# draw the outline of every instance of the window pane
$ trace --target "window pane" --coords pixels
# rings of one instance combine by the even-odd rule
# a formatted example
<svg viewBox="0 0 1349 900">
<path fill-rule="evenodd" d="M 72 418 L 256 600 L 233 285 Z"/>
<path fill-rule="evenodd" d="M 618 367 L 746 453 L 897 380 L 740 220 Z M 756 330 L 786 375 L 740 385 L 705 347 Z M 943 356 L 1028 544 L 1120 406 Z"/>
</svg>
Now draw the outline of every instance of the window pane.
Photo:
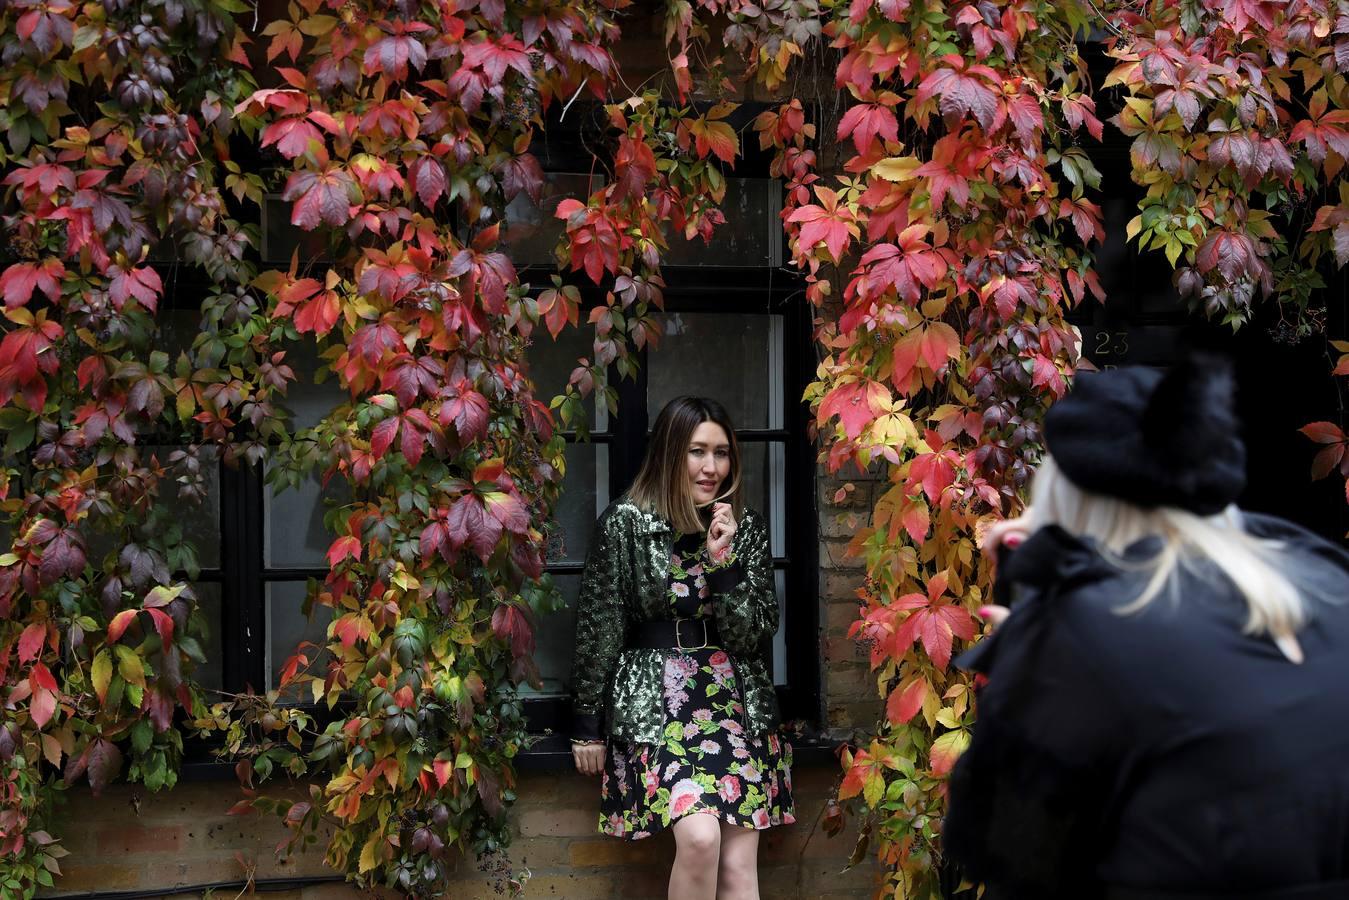
<svg viewBox="0 0 1349 900">
<path fill-rule="evenodd" d="M 669 247 L 663 261 L 665 265 L 740 267 L 769 267 L 781 265 L 782 227 L 779 215 L 781 208 L 781 187 L 778 179 L 760 178 L 726 178 L 727 190 L 721 209 L 725 216 L 725 223 L 715 228 L 711 242 L 706 244 L 700 235 L 686 241 L 682 232 L 670 228 L 666 234 Z"/>
<path fill-rule="evenodd" d="M 782 423 L 782 316 L 760 314 L 674 313 L 661 316 L 664 333 L 660 347 L 649 355 L 648 406 L 651 423 L 667 402 L 681 395 L 706 396 L 725 405 L 736 428 L 777 428 Z"/>
<path fill-rule="evenodd" d="M 274 262 L 288 262 L 297 248 L 299 252 L 299 268 L 303 270 L 312 263 L 326 260 L 330 256 L 324 230 L 306 231 L 290 223 L 291 207 L 279 194 L 269 194 L 264 197 L 261 213 L 262 227 L 261 251 L 263 260 Z"/>
<path fill-rule="evenodd" d="M 220 690 L 224 688 L 222 672 L 222 586 L 217 583 L 195 583 L 192 588 L 197 598 L 200 615 L 207 633 L 201 645 L 207 662 L 197 664 L 194 673 L 195 680 L 204 688 L 211 690 Z M 216 699 L 208 693 L 208 702 Z"/>
<path fill-rule="evenodd" d="M 330 505 L 327 501 L 344 504 L 350 501 L 349 485 L 341 475 L 334 476 L 324 489 L 318 475 L 314 474 L 295 488 L 279 490 L 270 484 L 266 485 L 264 495 L 264 565 L 268 568 L 326 567 L 325 555 L 334 537 L 324 525 L 324 515 Z"/>
<path fill-rule="evenodd" d="M 555 517 L 548 537 L 547 562 L 584 561 L 588 551 L 594 525 L 598 516 L 608 504 L 609 460 L 609 449 L 606 444 L 568 444 L 566 451 L 566 473 L 562 495 L 555 509 Z"/>
<path fill-rule="evenodd" d="M 785 446 L 781 441 L 744 443 L 740 445 L 743 471 L 742 484 L 746 506 L 763 515 L 768 522 L 770 541 L 770 552 L 775 556 L 785 556 Z"/>
<path fill-rule="evenodd" d="M 266 585 L 266 605 L 265 614 L 267 691 L 275 688 L 280 680 L 280 674 L 288 658 L 294 654 L 302 641 L 312 642 L 321 648 L 326 646 L 328 625 L 332 617 L 332 610 L 325 606 L 315 606 L 313 621 L 303 614 L 303 604 L 308 590 L 306 581 L 271 582 Z M 326 651 L 317 655 L 311 647 L 306 654 L 311 660 L 309 674 L 322 674 L 326 666 Z M 303 702 L 311 702 L 312 696 L 296 697 Z"/>
<path fill-rule="evenodd" d="M 537 206 L 525 192 L 518 195 L 506 206 L 502 237 L 507 253 L 517 267 L 533 265 L 556 266 L 553 251 L 564 230 L 565 222 L 555 217 L 556 207 L 561 200 L 571 198 L 585 202 L 589 194 L 603 185 L 603 179 L 586 173 L 545 172 L 540 201 Z"/>
<path fill-rule="evenodd" d="M 563 696 L 569 693 L 574 650 L 575 604 L 580 581 L 580 575 L 553 575 L 552 577 L 562 596 L 566 608 L 540 617 L 536 634 L 536 648 L 535 659 L 542 683 L 542 689 L 537 690 L 526 684 L 521 686 L 520 693 L 529 696 Z"/>
<path fill-rule="evenodd" d="M 580 358 L 593 358 L 593 330 L 588 324 L 577 327 L 566 327 L 555 340 L 542 325 L 535 329 L 526 354 L 531 378 L 534 382 L 537 399 L 546 404 L 554 397 L 563 393 L 570 377 Z M 584 399 L 585 408 L 592 414 L 591 425 L 593 430 L 602 431 L 608 428 L 608 409 L 602 403 L 596 413 L 594 393 Z"/>
<path fill-rule="evenodd" d="M 148 516 L 135 517 L 131 534 L 133 540 L 137 533 L 152 535 L 163 543 L 168 553 L 167 563 L 173 571 L 191 571 L 193 560 L 198 568 L 219 568 L 221 564 L 220 513 L 220 490 L 218 452 L 215 447 L 199 446 L 194 457 L 171 462 L 172 455 L 186 447 L 148 445 L 141 448 L 143 462 L 148 464 L 151 453 L 165 470 L 165 475 L 159 483 L 156 501 Z M 106 527 L 106 521 L 100 517 L 89 519 L 83 529 L 89 560 L 96 566 L 101 565 L 105 555 L 120 551 L 125 542 L 125 535 L 111 533 Z"/>
<path fill-rule="evenodd" d="M 285 361 L 292 369 L 297 377 L 289 383 L 284 404 L 293 415 L 292 424 L 294 429 L 311 428 L 317 424 L 338 405 L 348 400 L 348 396 L 339 385 L 337 377 L 331 373 L 327 373 L 322 384 L 316 383 L 315 377 L 323 364 L 318 356 L 318 348 L 312 340 L 305 339 L 287 345 Z"/>
</svg>

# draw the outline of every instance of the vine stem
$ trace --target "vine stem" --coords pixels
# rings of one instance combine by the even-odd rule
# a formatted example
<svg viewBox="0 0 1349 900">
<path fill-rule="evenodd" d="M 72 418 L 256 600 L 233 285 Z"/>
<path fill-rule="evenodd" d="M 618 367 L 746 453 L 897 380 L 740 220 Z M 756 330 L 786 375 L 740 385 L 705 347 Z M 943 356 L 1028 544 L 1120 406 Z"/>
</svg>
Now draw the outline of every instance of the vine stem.
<svg viewBox="0 0 1349 900">
<path fill-rule="evenodd" d="M 1097 6 L 1094 0 L 1086 0 L 1087 3 L 1095 13 L 1101 20 L 1105 27 L 1118 37 L 1125 37 L 1123 31 L 1116 26 Z"/>
</svg>

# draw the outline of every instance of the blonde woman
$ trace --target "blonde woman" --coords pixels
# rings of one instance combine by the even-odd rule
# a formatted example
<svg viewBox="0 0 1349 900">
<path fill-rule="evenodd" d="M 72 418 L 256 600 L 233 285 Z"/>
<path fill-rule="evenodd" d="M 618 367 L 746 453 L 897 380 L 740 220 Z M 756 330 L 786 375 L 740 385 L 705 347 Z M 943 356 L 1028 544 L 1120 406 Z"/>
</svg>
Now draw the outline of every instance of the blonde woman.
<svg viewBox="0 0 1349 900">
<path fill-rule="evenodd" d="M 657 416 L 644 462 L 630 490 L 600 516 L 582 578 L 577 605 L 573 753 L 578 772 L 601 776 L 600 831 L 619 838 L 639 839 L 672 827 L 677 850 L 668 888 L 671 900 L 757 900 L 757 854 L 759 830 L 794 821 L 790 777 L 791 747 L 778 735 L 778 710 L 765 652 L 779 619 L 767 530 L 761 517 L 742 505 L 740 454 L 731 420 L 719 402 L 683 396 L 670 402 Z"/>
<path fill-rule="evenodd" d="M 1166 374 L 1141 368 L 1085 375 L 1044 422 L 1048 457 L 1036 473 L 1027 514 L 990 531 L 985 548 L 999 554 L 997 594 L 1010 605 L 985 610 L 999 630 L 959 661 L 986 675 L 971 744 L 953 772 L 943 839 L 946 855 L 987 887 L 984 897 L 1091 900 L 1326 900 L 1349 897 L 1349 610 L 1349 556 L 1291 523 L 1238 510 L 1233 504 L 1245 483 L 1245 456 L 1232 409 L 1231 375 L 1219 360 L 1195 359 Z"/>
</svg>

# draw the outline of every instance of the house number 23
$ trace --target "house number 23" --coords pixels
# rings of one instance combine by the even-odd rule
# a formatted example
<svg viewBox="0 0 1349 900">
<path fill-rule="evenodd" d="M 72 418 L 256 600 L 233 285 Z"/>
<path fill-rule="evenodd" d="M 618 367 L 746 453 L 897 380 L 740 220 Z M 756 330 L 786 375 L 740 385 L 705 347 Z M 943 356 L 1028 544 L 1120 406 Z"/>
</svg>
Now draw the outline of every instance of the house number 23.
<svg viewBox="0 0 1349 900">
<path fill-rule="evenodd" d="M 1106 356 L 1123 356 L 1129 352 L 1128 331 L 1097 331 L 1094 335 L 1094 349 L 1091 355 L 1095 357 Z"/>
</svg>

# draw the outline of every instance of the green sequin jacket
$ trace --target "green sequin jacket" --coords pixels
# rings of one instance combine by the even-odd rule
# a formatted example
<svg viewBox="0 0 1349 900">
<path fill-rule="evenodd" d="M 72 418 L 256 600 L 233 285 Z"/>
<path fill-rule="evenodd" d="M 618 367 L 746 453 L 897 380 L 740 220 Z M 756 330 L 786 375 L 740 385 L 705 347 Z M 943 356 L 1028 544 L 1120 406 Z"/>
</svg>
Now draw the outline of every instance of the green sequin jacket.
<svg viewBox="0 0 1349 900">
<path fill-rule="evenodd" d="M 636 743 L 659 743 L 663 727 L 662 691 L 664 660 L 674 650 L 625 648 L 630 624 L 669 618 L 668 573 L 675 535 L 670 523 L 623 498 L 610 505 L 598 520 L 579 588 L 573 673 L 574 695 L 573 737 L 586 740 L 606 736 Z M 777 629 L 779 617 L 768 532 L 763 517 L 746 508 L 738 524 L 731 546 L 733 563 L 706 574 L 714 615 L 724 648 L 732 655 L 745 706 L 747 732 L 758 735 L 776 730 L 779 724 L 777 702 L 764 648 Z"/>
</svg>

